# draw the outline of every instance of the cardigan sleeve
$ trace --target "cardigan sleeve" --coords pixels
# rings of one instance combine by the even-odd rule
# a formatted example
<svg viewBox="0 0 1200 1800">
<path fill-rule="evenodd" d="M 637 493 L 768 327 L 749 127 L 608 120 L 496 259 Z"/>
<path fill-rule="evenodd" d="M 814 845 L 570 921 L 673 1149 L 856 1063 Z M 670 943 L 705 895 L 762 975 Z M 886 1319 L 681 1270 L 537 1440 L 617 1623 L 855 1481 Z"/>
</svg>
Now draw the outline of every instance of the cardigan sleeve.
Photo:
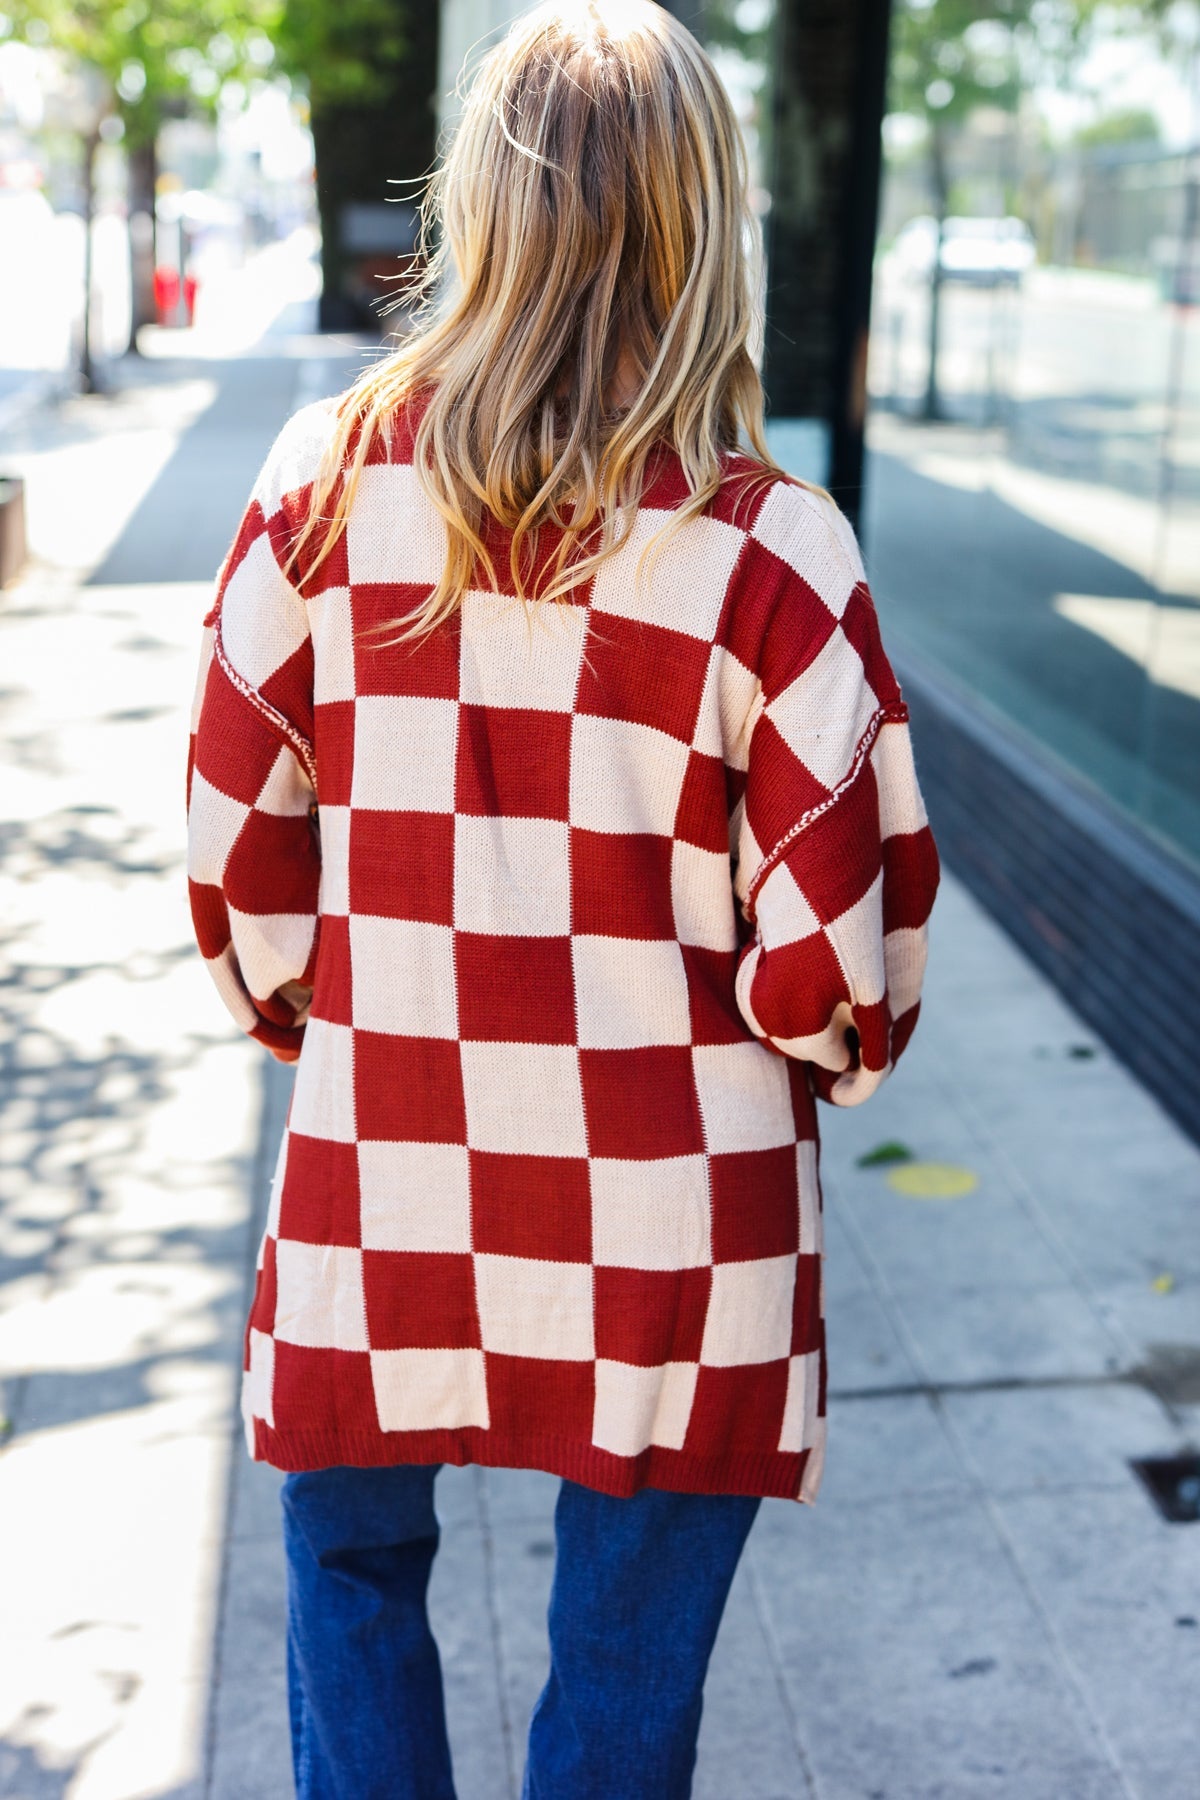
<svg viewBox="0 0 1200 1800">
<path fill-rule="evenodd" d="M 295 430 L 290 427 L 276 443 L 259 478 L 219 578 L 214 606 L 205 621 L 192 718 L 187 777 L 188 873 L 190 904 L 197 941 L 222 998 L 238 1025 L 284 1061 L 298 1058 L 311 997 L 318 931 L 320 855 L 316 815 L 316 770 L 313 749 L 313 656 L 306 607 L 282 570 L 293 531 Z"/>
<path fill-rule="evenodd" d="M 877 616 L 851 529 L 833 504 L 792 489 L 787 549 L 797 573 L 782 584 L 763 635 L 758 688 L 751 716 L 736 887 L 752 935 L 740 952 L 736 981 L 738 1005 L 750 1029 L 774 1051 L 808 1062 L 818 1097 L 848 1107 L 865 1101 L 890 1072 L 915 1028 L 927 955 L 928 922 L 939 880 L 939 860 L 916 774 L 906 704 L 882 645 Z"/>
</svg>

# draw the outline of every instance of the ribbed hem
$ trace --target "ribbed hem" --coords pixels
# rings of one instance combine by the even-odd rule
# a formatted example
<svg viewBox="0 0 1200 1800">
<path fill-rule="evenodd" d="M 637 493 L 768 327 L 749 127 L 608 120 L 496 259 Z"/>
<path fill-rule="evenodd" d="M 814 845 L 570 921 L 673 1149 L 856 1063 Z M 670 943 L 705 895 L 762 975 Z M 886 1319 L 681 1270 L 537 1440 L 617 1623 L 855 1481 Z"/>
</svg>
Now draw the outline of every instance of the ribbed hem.
<svg viewBox="0 0 1200 1800">
<path fill-rule="evenodd" d="M 740 1454 L 710 1459 L 653 1446 L 636 1457 L 621 1457 L 577 1441 L 551 1438 L 500 1437 L 487 1430 L 439 1431 L 382 1435 L 364 1432 L 276 1432 L 258 1418 L 254 1422 L 253 1458 L 287 1472 L 311 1471 L 334 1466 L 371 1467 L 436 1463 L 539 1470 L 616 1497 L 629 1497 L 645 1488 L 712 1494 L 734 1494 L 781 1498 L 814 1505 L 816 1495 L 800 1493 L 811 1452 Z"/>
</svg>

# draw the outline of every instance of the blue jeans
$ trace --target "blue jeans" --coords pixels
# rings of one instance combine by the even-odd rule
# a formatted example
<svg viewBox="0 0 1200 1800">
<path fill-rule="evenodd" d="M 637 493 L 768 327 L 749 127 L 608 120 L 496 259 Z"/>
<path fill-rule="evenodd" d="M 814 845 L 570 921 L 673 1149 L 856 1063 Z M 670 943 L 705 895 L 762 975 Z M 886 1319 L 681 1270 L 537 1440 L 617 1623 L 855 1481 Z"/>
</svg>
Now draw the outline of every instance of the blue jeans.
<svg viewBox="0 0 1200 1800">
<path fill-rule="evenodd" d="M 706 1670 L 736 1565 L 761 1501 L 754 1497 L 681 1494 L 649 1490 L 621 1500 L 563 1480 L 554 1512 L 557 1556 L 549 1613 L 551 1670 L 530 1722 L 523 1800 L 684 1800 L 690 1795 Z M 426 1610 L 427 1588 L 440 1533 L 432 1497 L 437 1466 L 341 1467 L 286 1476 L 281 1494 L 288 1577 L 288 1683 L 294 1766 L 298 1800 L 455 1800 L 440 1665 Z"/>
</svg>

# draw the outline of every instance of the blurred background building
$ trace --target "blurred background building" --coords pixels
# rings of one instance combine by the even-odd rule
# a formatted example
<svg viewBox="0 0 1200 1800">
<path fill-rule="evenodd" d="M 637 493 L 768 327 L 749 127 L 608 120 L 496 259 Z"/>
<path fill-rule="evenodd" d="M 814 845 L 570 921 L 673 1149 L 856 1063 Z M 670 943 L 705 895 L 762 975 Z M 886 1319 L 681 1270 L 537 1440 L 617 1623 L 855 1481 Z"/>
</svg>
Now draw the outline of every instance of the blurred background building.
<svg viewBox="0 0 1200 1800">
<path fill-rule="evenodd" d="M 1194 1134 L 1200 1126 L 1200 0 L 676 0 L 673 8 L 708 42 L 744 121 L 768 251 L 764 359 L 774 449 L 789 468 L 828 484 L 860 528 L 889 646 L 912 707 L 922 779 L 945 859 Z M 105 0 L 78 14 L 61 0 L 26 0 L 0 19 L 0 418 L 59 386 L 103 381 L 105 363 L 209 316 L 238 288 L 232 278 L 283 245 L 306 267 L 322 327 L 383 333 L 403 316 L 379 313 L 414 250 L 418 186 L 455 111 L 458 70 L 523 8 L 506 0 L 306 0 L 302 6 L 196 0 L 165 13 Z"/>
</svg>

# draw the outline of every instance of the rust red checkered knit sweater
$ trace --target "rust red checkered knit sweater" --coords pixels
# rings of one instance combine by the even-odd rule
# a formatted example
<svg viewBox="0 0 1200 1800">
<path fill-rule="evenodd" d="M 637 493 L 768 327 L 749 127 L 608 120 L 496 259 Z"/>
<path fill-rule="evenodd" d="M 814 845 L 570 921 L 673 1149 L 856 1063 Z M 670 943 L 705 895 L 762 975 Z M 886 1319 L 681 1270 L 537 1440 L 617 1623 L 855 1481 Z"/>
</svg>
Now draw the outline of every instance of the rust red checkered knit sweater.
<svg viewBox="0 0 1200 1800">
<path fill-rule="evenodd" d="M 914 768 L 904 701 L 885 653 L 852 531 L 832 504 L 787 481 L 750 482 L 757 465 L 733 456 L 722 497 L 674 537 L 639 592 L 633 572 L 639 548 L 687 492 L 674 452 L 657 451 L 634 532 L 572 603 L 538 609 L 481 588 L 421 647 L 380 648 L 364 629 L 409 611 L 441 572 L 444 532 L 413 471 L 410 418 L 365 468 L 344 538 L 314 577 L 282 573 L 332 421 L 319 405 L 296 415 L 271 451 L 222 574 L 198 681 L 189 789 L 190 887 L 198 941 L 223 997 L 243 1029 L 298 1064 L 245 1333 L 244 1416 L 251 1455 L 285 1469 L 432 1461 L 538 1467 L 618 1495 L 646 1486 L 815 1499 L 823 1464 L 826 1384 L 817 1102 L 862 1103 L 892 1069 L 916 1022 L 938 862 Z"/>
</svg>

